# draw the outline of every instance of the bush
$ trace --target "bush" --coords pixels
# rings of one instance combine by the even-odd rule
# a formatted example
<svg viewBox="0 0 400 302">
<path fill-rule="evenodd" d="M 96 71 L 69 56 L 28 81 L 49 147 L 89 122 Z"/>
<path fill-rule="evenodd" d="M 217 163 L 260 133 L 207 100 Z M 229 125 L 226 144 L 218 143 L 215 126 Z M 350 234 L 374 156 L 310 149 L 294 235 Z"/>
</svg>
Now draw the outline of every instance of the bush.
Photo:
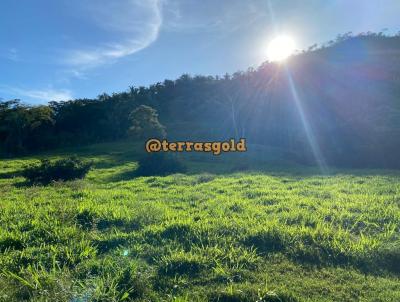
<svg viewBox="0 0 400 302">
<path fill-rule="evenodd" d="M 62 180 L 64 181 L 83 178 L 87 174 L 90 169 L 92 165 L 90 162 L 85 162 L 81 160 L 76 157 L 69 157 L 69 158 L 52 161 L 45 159 L 41 160 L 40 164 L 36 164 L 26 167 L 22 174 L 29 182 L 34 183 L 48 184 L 52 181 L 57 181 Z"/>
<path fill-rule="evenodd" d="M 158 175 L 160 176 L 177 173 L 182 173 L 186 172 L 186 166 L 176 157 L 169 154 L 161 153 L 152 153 L 146 155 L 139 159 L 139 166 L 135 174 L 138 176 L 149 176 Z"/>
</svg>

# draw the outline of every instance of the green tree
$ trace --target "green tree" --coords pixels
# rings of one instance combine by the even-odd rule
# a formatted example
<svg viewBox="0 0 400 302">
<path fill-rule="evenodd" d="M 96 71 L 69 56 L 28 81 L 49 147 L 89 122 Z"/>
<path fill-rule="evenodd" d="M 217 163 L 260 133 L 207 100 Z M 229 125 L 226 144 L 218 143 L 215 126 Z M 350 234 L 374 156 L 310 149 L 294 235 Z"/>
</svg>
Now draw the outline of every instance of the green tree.
<svg viewBox="0 0 400 302">
<path fill-rule="evenodd" d="M 48 133 L 54 123 L 53 116 L 53 112 L 51 108 L 47 106 L 43 106 L 31 107 L 20 103 L 19 99 L 0 103 L 0 139 L 6 151 L 12 153 L 18 153 L 28 151 L 28 149 L 34 149 L 43 145 L 45 141 L 45 137 L 48 137 Z"/>
<path fill-rule="evenodd" d="M 135 138 L 139 140 L 151 138 L 162 138 L 166 136 L 166 132 L 165 127 L 159 122 L 158 118 L 158 114 L 156 110 L 148 106 L 144 105 L 141 105 L 134 110 L 133 110 L 129 116 L 129 120 L 131 121 L 131 126 L 129 129 L 129 134 Z"/>
</svg>

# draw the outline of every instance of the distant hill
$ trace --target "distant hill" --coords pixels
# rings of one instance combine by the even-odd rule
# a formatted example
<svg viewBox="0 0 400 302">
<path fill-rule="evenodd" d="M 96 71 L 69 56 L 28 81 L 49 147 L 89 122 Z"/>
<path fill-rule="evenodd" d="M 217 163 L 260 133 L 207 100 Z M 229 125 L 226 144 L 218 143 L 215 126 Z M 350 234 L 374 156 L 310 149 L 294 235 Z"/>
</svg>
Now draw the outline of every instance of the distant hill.
<svg viewBox="0 0 400 302">
<path fill-rule="evenodd" d="M 290 159 L 303 162 L 345 166 L 400 168 L 400 160 L 397 155 L 400 145 L 400 36 L 390 37 L 369 33 L 357 36 L 343 35 L 325 46 L 312 48 L 289 59 L 286 64 L 264 63 L 259 68 L 220 77 L 183 75 L 177 80 L 169 80 L 146 87 L 132 87 L 126 92 L 100 96 L 94 100 L 83 99 L 49 104 L 51 111 L 50 117 L 37 128 L 28 126 L 17 132 L 22 138 L 10 142 L 11 128 L 19 124 L 8 121 L 5 112 L 21 105 L 4 105 L 0 111 L 0 139 L 6 149 L 12 151 L 31 150 L 63 144 L 73 144 L 124 138 L 129 126 L 128 114 L 140 104 L 148 105 L 158 110 L 160 121 L 164 124 L 171 139 L 200 140 L 220 140 L 232 137 L 246 137 L 249 143 L 277 147 Z M 33 108 L 23 107 L 29 111 Z"/>
</svg>

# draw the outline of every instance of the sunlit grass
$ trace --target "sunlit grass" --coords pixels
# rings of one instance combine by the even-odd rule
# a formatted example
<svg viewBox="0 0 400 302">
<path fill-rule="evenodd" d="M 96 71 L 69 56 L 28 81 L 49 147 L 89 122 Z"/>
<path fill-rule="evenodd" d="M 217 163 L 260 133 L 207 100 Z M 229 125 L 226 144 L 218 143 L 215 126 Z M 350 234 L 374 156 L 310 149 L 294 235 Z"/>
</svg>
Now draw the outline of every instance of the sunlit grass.
<svg viewBox="0 0 400 302">
<path fill-rule="evenodd" d="M 78 153 L 95 161 L 95 167 L 84 180 L 56 183 L 46 186 L 28 186 L 18 174 L 22 167 L 35 159 L 31 157 L 0 162 L 0 301 L 128 301 L 136 299 L 142 301 L 262 301 L 399 301 L 400 245 L 399 239 L 400 211 L 400 175 L 392 171 L 336 171 L 333 176 L 320 177 L 311 169 L 296 168 L 279 170 L 266 166 L 264 171 L 230 172 L 234 164 L 220 160 L 200 167 L 197 160 L 189 161 L 189 175 L 178 174 L 165 177 L 144 177 L 133 179 L 129 174 L 136 168 L 135 155 L 127 144 L 106 144 L 88 148 Z M 57 152 L 53 157 L 63 157 L 63 152 Z"/>
</svg>

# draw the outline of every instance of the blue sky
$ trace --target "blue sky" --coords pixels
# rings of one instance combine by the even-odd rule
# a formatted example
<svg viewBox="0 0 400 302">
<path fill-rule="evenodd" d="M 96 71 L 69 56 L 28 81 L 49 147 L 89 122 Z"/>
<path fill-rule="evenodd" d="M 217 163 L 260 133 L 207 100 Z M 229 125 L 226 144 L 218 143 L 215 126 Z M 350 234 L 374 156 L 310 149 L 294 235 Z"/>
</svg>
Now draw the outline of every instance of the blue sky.
<svg viewBox="0 0 400 302">
<path fill-rule="evenodd" d="M 74 98 L 95 97 L 103 92 L 110 93 L 126 90 L 130 86 L 147 85 L 168 79 L 175 79 L 183 73 L 209 75 L 220 75 L 257 66 L 266 60 L 266 46 L 275 34 L 288 34 L 295 38 L 297 49 L 304 49 L 315 43 L 322 43 L 332 39 L 338 34 L 350 31 L 355 33 L 388 29 L 387 33 L 397 33 L 400 29 L 400 0 L 212 0 L 6 0 L 0 1 L 0 99 L 19 98 L 28 103 L 36 104 L 56 100 L 66 100 Z"/>
</svg>

